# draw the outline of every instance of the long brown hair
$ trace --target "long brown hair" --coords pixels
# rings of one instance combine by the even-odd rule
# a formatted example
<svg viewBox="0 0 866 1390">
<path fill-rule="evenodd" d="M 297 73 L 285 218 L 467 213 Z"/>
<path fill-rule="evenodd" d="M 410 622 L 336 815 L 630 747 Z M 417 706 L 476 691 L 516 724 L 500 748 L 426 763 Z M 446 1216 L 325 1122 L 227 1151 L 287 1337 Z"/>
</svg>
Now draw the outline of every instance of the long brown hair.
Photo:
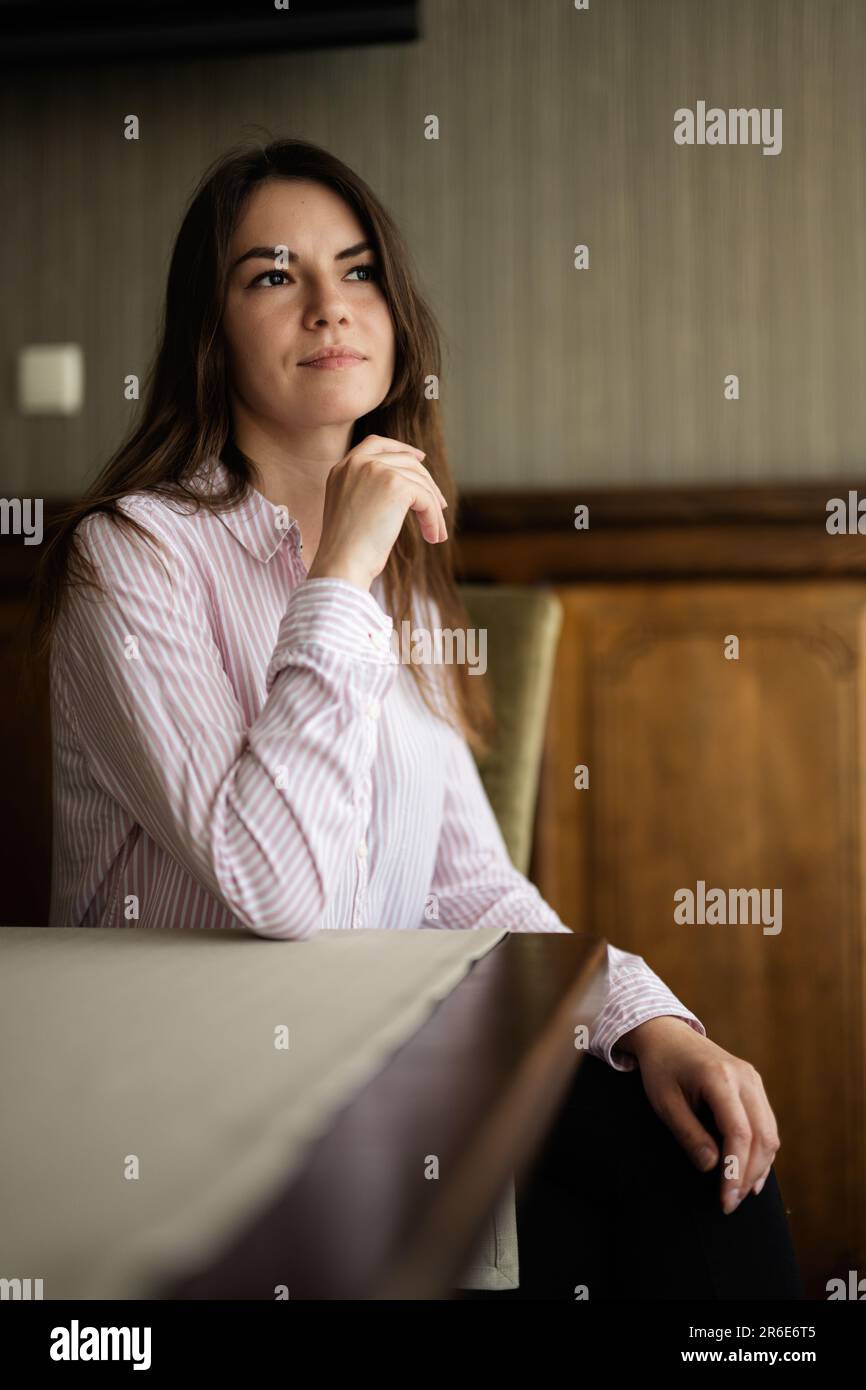
<svg viewBox="0 0 866 1390">
<path fill-rule="evenodd" d="M 390 390 L 380 406 L 354 423 L 351 448 L 372 432 L 400 439 L 425 450 L 424 463 L 447 498 L 449 523 L 457 511 L 457 491 L 447 463 L 438 399 L 428 399 L 423 383 L 441 373 L 440 331 L 433 313 L 417 288 L 410 255 L 396 224 L 366 183 L 339 159 L 315 144 L 285 138 L 262 146 L 228 151 L 205 172 L 191 200 L 175 242 L 169 270 L 160 343 L 147 376 L 140 421 L 84 494 L 53 521 L 58 530 L 41 557 L 32 591 L 29 630 L 30 657 L 37 659 L 47 653 L 68 585 L 101 588 L 91 566 L 74 541 L 77 524 L 90 513 L 105 512 L 121 526 L 133 528 L 152 544 L 155 538 L 116 504 L 126 494 L 143 491 L 217 510 L 238 504 L 253 485 L 253 470 L 233 439 L 227 359 L 221 324 L 229 267 L 229 243 L 250 192 L 261 182 L 275 178 L 315 180 L 335 190 L 356 213 L 379 256 L 380 282 L 390 308 L 395 334 L 395 368 Z M 383 572 L 386 602 L 398 632 L 404 619 L 414 623 L 413 593 L 436 602 L 443 628 L 466 628 L 469 620 L 454 579 L 453 522 L 446 541 L 432 546 L 423 539 L 415 512 L 410 510 Z M 460 663 L 441 667 L 447 677 L 435 690 L 423 663 L 408 665 L 427 707 L 449 717 L 479 755 L 487 750 L 495 722 L 486 680 Z M 224 491 L 189 489 L 189 479 L 210 459 L 222 459 L 229 477 Z"/>
</svg>

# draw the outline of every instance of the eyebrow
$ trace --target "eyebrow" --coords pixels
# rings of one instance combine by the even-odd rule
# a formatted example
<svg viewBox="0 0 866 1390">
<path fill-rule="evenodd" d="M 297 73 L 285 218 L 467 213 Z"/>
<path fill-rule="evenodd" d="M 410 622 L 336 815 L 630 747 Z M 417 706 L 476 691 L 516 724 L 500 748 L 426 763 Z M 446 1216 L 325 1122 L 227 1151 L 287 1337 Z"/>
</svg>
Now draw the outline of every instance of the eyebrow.
<svg viewBox="0 0 866 1390">
<path fill-rule="evenodd" d="M 251 248 L 238 258 L 231 267 L 231 272 L 246 261 L 256 259 L 275 261 L 277 256 L 277 248 L 260 246 Z M 334 261 L 340 261 L 358 255 L 366 251 L 376 250 L 370 242 L 362 241 L 335 254 Z M 286 257 L 288 263 L 296 263 L 301 259 L 298 253 L 288 249 Z"/>
</svg>

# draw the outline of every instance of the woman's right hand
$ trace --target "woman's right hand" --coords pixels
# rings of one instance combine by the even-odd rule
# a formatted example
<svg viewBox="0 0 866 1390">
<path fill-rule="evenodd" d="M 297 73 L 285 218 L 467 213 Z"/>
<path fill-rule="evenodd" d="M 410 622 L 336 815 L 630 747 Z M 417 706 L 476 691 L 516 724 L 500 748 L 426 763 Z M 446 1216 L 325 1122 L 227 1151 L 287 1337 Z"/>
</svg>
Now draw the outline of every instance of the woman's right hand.
<svg viewBox="0 0 866 1390">
<path fill-rule="evenodd" d="M 307 577 L 341 577 L 368 591 L 374 578 L 383 570 L 409 510 L 417 511 L 423 537 L 431 544 L 448 539 L 442 510 L 448 504 L 428 470 L 423 465 L 424 452 L 400 441 L 377 435 L 369 435 L 330 470 L 326 484 L 322 531 L 317 552 Z"/>
</svg>

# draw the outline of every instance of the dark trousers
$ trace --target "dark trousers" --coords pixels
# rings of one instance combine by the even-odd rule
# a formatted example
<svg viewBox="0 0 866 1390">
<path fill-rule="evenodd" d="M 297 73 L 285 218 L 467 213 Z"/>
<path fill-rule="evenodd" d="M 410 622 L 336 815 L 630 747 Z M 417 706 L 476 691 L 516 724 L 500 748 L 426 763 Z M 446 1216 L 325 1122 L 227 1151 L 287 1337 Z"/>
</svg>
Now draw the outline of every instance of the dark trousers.
<svg viewBox="0 0 866 1390">
<path fill-rule="evenodd" d="M 583 1059 L 540 1154 L 516 1193 L 520 1286 L 516 1291 L 456 1291 L 460 1299 L 575 1299 L 577 1286 L 585 1286 L 589 1300 L 698 1299 L 725 1300 L 804 1299 L 803 1288 L 780 1190 L 772 1168 L 760 1195 L 749 1194 L 734 1212 L 725 1216 L 720 1205 L 720 1166 L 701 1174 L 647 1100 L 639 1070 L 619 1072 L 589 1054 Z M 722 1137 L 707 1105 L 696 1112 L 723 1152 Z"/>
</svg>

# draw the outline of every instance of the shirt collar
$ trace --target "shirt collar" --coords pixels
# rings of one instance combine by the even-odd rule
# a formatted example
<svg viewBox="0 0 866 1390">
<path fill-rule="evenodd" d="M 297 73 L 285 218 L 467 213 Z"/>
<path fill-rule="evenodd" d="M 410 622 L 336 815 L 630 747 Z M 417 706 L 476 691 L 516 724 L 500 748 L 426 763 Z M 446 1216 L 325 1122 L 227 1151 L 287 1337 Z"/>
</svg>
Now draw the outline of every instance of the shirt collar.
<svg viewBox="0 0 866 1390">
<path fill-rule="evenodd" d="M 251 485 L 247 496 L 232 509 L 216 512 L 219 520 L 242 546 L 255 558 L 264 563 L 270 560 L 286 539 L 290 534 L 296 547 L 299 539 L 299 529 L 295 518 L 289 515 L 286 508 L 272 503 Z M 223 492 L 230 473 L 221 459 L 206 461 L 187 484 L 198 492 Z M 210 488 L 206 475 L 210 464 L 212 468 Z"/>
</svg>

